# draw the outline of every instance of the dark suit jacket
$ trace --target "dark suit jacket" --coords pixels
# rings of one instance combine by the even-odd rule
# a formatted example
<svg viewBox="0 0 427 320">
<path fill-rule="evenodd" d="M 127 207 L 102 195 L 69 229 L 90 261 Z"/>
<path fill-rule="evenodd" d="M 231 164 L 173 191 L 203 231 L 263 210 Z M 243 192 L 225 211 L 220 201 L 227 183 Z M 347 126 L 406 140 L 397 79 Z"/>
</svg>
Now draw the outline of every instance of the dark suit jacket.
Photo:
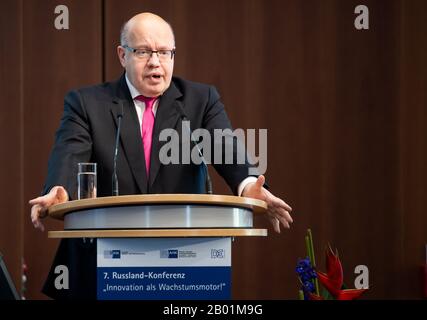
<svg viewBox="0 0 427 320">
<path fill-rule="evenodd" d="M 48 174 L 43 193 L 47 193 L 55 184 L 64 186 L 72 199 L 76 199 L 77 189 L 77 162 L 97 162 L 98 197 L 110 196 L 112 191 L 113 156 L 117 126 L 117 116 L 121 111 L 120 100 L 123 104 L 123 113 L 117 169 L 120 195 L 155 193 L 205 193 L 205 175 L 202 167 L 192 164 L 162 165 L 159 159 L 159 150 L 165 142 L 159 142 L 159 135 L 162 129 L 173 128 L 181 134 L 180 113 L 176 105 L 181 105 L 190 121 L 191 129 L 204 128 L 210 130 L 232 128 L 218 93 L 214 87 L 184 80 L 174 77 L 170 86 L 160 98 L 155 120 L 149 178 L 146 173 L 144 153 L 138 119 L 132 98 L 123 75 L 118 81 L 72 91 L 65 98 L 64 112 L 49 161 Z M 62 240 L 43 292 L 54 298 L 96 298 L 96 244 L 79 240 Z M 226 181 L 236 195 L 239 183 L 248 176 L 248 164 L 241 165 L 233 164 L 213 166 Z M 70 277 L 70 290 L 57 290 L 54 286 L 54 268 L 61 264 L 69 267 Z"/>
</svg>

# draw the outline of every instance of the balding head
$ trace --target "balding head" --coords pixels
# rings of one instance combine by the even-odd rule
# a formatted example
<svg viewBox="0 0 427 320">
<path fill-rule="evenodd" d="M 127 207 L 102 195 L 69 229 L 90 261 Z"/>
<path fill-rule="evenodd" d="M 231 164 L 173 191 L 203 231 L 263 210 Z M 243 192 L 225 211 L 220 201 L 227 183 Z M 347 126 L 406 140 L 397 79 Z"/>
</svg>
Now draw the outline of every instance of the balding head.
<svg viewBox="0 0 427 320">
<path fill-rule="evenodd" d="M 172 77 L 174 64 L 175 40 L 171 26 L 163 18 L 151 13 L 142 13 L 133 17 L 123 26 L 121 34 L 121 45 L 117 47 L 117 51 L 120 62 L 126 71 L 126 75 L 130 82 L 138 91 L 141 94 L 148 97 L 156 97 L 161 95 L 169 88 Z"/>
<path fill-rule="evenodd" d="M 158 15 L 148 12 L 144 12 L 146 13 L 141 13 L 134 16 L 129 20 L 123 24 L 120 34 L 120 44 L 123 46 L 129 43 L 129 32 L 132 32 L 132 28 L 136 25 L 150 25 L 163 27 L 167 27 L 170 31 L 173 38 L 173 42 L 174 42 L 173 46 L 175 46 L 175 39 L 173 30 L 170 24 Z"/>
</svg>

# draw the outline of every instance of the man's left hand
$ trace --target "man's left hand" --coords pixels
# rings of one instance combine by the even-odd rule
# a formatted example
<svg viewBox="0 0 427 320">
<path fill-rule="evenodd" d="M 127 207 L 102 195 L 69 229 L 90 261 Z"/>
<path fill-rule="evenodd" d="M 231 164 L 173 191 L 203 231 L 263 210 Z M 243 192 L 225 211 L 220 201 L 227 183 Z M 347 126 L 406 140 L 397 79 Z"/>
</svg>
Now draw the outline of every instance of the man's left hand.
<svg viewBox="0 0 427 320">
<path fill-rule="evenodd" d="M 262 175 L 258 177 L 257 182 L 250 183 L 245 187 L 242 193 L 242 196 L 245 197 L 253 198 L 265 201 L 267 204 L 267 211 L 268 217 L 272 223 L 273 227 L 276 232 L 280 233 L 280 223 L 286 228 L 290 228 L 290 225 L 293 221 L 290 213 L 293 209 L 281 199 L 275 196 L 270 192 L 263 187 L 266 178 Z"/>
</svg>

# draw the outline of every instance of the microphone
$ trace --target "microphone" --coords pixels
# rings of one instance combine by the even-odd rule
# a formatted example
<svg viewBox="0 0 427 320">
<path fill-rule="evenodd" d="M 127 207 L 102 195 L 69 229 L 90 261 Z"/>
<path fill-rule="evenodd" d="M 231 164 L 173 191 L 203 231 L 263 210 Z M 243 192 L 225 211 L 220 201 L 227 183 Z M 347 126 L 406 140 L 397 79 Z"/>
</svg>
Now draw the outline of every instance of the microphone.
<svg viewBox="0 0 427 320">
<path fill-rule="evenodd" d="M 206 177 L 205 183 L 206 191 L 207 194 L 211 194 L 213 193 L 212 188 L 212 184 L 210 176 L 208 171 L 208 167 L 205 159 L 198 145 L 193 139 L 191 129 L 187 121 L 189 121 L 181 104 L 177 102 L 177 107 L 180 114 L 180 117 L 181 121 L 187 129 L 190 135 L 190 140 L 191 142 L 196 148 L 200 157 L 201 157 L 203 165 L 205 169 Z"/>
<path fill-rule="evenodd" d="M 118 122 L 118 126 L 116 134 L 115 145 L 113 163 L 112 187 L 112 195 L 114 196 L 118 196 L 119 194 L 119 190 L 117 174 L 117 160 L 119 144 L 119 140 L 121 127 L 121 120 L 123 116 L 123 103 L 120 99 L 119 102 L 121 108 L 117 116 Z"/>
</svg>

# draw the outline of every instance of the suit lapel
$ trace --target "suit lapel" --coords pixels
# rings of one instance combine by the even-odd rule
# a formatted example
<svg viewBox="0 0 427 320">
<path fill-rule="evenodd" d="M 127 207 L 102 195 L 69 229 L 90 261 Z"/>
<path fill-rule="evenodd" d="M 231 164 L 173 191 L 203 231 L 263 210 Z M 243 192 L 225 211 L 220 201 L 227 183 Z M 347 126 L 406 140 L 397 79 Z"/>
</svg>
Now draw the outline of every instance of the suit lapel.
<svg viewBox="0 0 427 320">
<path fill-rule="evenodd" d="M 177 109 L 175 104 L 177 103 L 176 99 L 182 96 L 181 92 L 177 88 L 172 81 L 170 86 L 166 92 L 161 96 L 156 114 L 155 122 L 152 140 L 152 148 L 150 158 L 151 166 L 150 164 L 150 169 L 149 186 L 152 186 L 158 174 L 161 165 L 159 157 L 159 152 L 161 148 L 166 142 L 160 142 L 159 139 L 160 132 L 164 129 L 171 128 L 175 128 L 177 122 L 179 118 L 179 113 Z"/>
<path fill-rule="evenodd" d="M 123 114 L 121 126 L 120 141 L 132 172 L 141 193 L 147 193 L 147 178 L 145 166 L 144 152 L 143 149 L 138 117 L 135 108 L 132 98 L 125 82 L 124 75 L 119 81 L 118 89 L 115 96 L 112 101 L 111 110 L 117 128 L 118 124 L 118 120 L 117 116 L 121 110 L 120 102 L 123 102 Z"/>
</svg>

